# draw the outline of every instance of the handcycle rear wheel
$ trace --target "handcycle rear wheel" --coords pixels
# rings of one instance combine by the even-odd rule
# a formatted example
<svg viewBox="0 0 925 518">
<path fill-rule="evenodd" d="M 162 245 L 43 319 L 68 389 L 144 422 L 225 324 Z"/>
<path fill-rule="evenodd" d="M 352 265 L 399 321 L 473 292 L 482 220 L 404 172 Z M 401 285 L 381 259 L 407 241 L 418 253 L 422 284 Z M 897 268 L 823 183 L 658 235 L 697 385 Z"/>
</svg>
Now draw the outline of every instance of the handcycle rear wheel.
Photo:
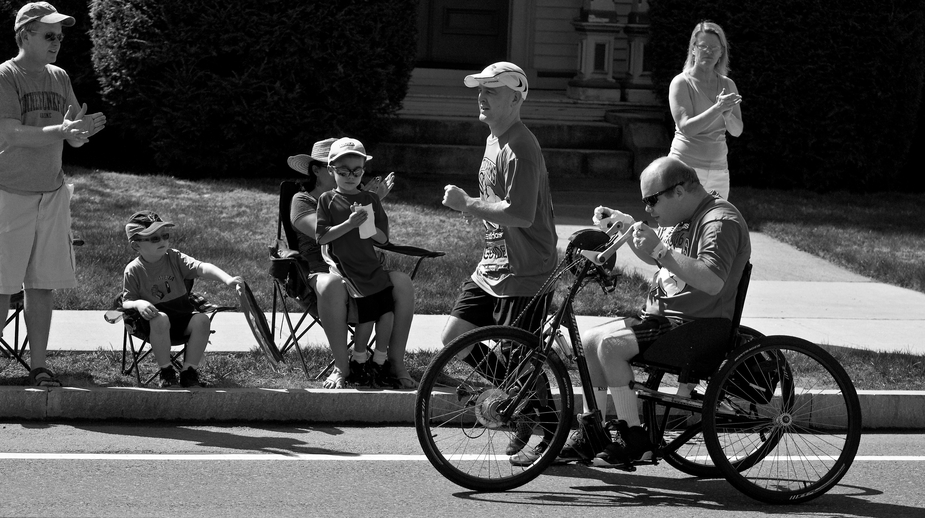
<svg viewBox="0 0 925 518">
<path fill-rule="evenodd" d="M 663 459 L 671 466 L 686 474 L 701 478 L 723 478 L 723 472 L 714 465 L 706 446 L 703 436 L 702 412 L 678 407 L 670 408 L 661 403 L 644 399 L 644 414 L 651 428 L 653 422 L 657 425 L 657 434 L 662 436 L 664 447 L 676 439 L 684 442 L 677 447 L 663 450 Z M 738 332 L 738 343 L 743 344 L 762 336 L 760 332 L 746 326 L 740 326 Z M 646 386 L 656 390 L 660 384 L 664 384 L 664 372 L 654 371 L 646 382 Z M 698 385 L 692 390 L 702 398 L 706 391 L 707 382 L 699 381 Z"/>
<path fill-rule="evenodd" d="M 536 478 L 556 458 L 566 439 L 574 412 L 572 386 L 566 368 L 555 353 L 544 357 L 538 336 L 518 328 L 503 326 L 489 326 L 467 332 L 450 343 L 434 357 L 421 379 L 415 404 L 415 426 L 420 444 L 427 458 L 442 475 L 460 486 L 477 491 L 502 491 L 518 487 Z M 531 430 L 523 452 L 542 451 L 536 459 L 523 466 L 514 466 L 505 451 L 517 431 Z M 501 375 L 485 361 L 473 367 L 458 357 L 474 347 L 480 347 L 488 356 L 504 365 Z M 538 376 L 531 376 L 538 365 L 541 370 Z M 537 380 L 530 386 L 523 386 L 531 378 Z"/>
<path fill-rule="evenodd" d="M 835 485 L 848 470 L 857 452 L 861 433 L 861 412 L 856 390 L 846 372 L 831 355 L 818 346 L 800 338 L 785 336 L 770 336 L 757 339 L 734 352 L 711 380 L 704 399 L 703 431 L 706 444 L 713 461 L 730 483 L 748 496 L 767 503 L 800 503 L 819 496 Z M 768 382 L 776 389 L 770 399 L 759 396 L 749 386 L 767 386 Z M 758 363 L 761 367 L 750 379 L 742 374 L 742 367 L 750 362 Z"/>
</svg>

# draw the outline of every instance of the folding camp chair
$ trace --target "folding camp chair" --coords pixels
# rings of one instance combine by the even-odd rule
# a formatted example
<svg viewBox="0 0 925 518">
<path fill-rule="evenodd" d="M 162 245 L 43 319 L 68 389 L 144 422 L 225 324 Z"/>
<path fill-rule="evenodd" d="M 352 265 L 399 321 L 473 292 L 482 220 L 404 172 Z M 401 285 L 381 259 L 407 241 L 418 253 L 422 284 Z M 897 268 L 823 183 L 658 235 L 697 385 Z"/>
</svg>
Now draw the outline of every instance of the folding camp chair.
<svg viewBox="0 0 925 518">
<path fill-rule="evenodd" d="M 28 347 L 28 335 L 25 328 L 21 330 L 20 316 L 24 313 L 24 289 L 10 296 L 9 308 L 13 314 L 8 316 L 2 328 L 0 328 L 5 333 L 0 338 L 0 355 L 10 359 L 14 359 L 20 363 L 27 371 L 31 370 L 30 366 L 25 359 L 25 354 Z M 85 242 L 81 239 L 77 238 L 72 240 L 72 246 L 82 246 Z M 9 331 L 12 322 L 12 343 L 6 339 L 10 338 Z"/>
<path fill-rule="evenodd" d="M 123 329 L 122 372 L 126 375 L 130 375 L 134 372 L 139 385 L 147 385 L 158 375 L 159 369 L 143 381 L 140 363 L 153 352 L 149 342 L 149 338 L 140 328 L 137 324 L 142 318 L 136 310 L 122 308 L 122 294 L 120 293 L 114 300 L 112 308 L 104 314 L 105 320 L 113 325 L 122 319 Z M 192 291 L 193 280 L 189 279 L 184 281 L 192 304 L 196 311 L 207 314 L 211 323 L 217 313 L 238 309 L 233 306 L 220 306 L 209 303 L 204 297 Z M 170 361 L 179 372 L 182 366 L 181 356 L 185 357 L 185 348 L 190 336 L 188 335 L 179 340 L 171 340 L 171 346 Z M 136 348 L 136 338 L 140 343 Z M 209 333 L 215 333 L 214 328 Z"/>
<path fill-rule="evenodd" d="M 16 360 L 28 371 L 30 370 L 29 364 L 25 361 L 24 357 L 28 344 L 28 336 L 24 331 L 21 337 L 21 327 L 20 316 L 23 312 L 24 308 L 24 293 L 22 290 L 17 293 L 10 296 L 10 301 L 9 305 L 12 313 L 6 320 L 3 327 L 4 335 L 0 337 L 0 352 L 4 357 Z M 9 331 L 12 329 L 12 337 Z M 11 342 L 6 341 L 9 337 Z"/>
<path fill-rule="evenodd" d="M 307 262 L 302 259 L 298 251 L 298 240 L 290 219 L 290 209 L 292 198 L 299 190 L 299 184 L 294 181 L 283 181 L 280 186 L 278 221 L 276 241 L 270 247 L 270 262 L 269 273 L 274 283 L 274 293 L 271 330 L 279 330 L 280 337 L 286 336 L 278 350 L 283 354 L 294 347 L 299 354 L 306 376 L 310 376 L 299 342 L 309 330 L 317 324 L 321 325 L 317 309 L 317 300 L 307 281 L 310 272 Z M 417 258 L 410 276 L 413 280 L 424 259 L 444 256 L 445 252 L 428 250 L 416 247 L 389 244 L 382 246 L 377 245 L 381 250 Z M 287 299 L 299 307 L 302 313 L 294 324 L 290 313 L 290 306 Z M 314 378 L 322 379 L 333 365 L 333 359 L 325 369 Z M 348 325 L 350 336 L 348 348 L 353 346 L 353 325 Z M 282 315 L 277 329 L 278 309 Z M 369 340 L 371 345 L 376 337 Z"/>
</svg>

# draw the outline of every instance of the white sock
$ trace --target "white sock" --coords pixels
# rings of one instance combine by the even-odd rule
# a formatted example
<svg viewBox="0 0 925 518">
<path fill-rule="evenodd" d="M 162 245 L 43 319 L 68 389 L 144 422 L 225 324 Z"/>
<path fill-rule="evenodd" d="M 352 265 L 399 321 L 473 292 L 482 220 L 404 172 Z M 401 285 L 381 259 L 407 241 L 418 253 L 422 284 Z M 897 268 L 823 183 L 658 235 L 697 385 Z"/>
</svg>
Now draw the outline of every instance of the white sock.
<svg viewBox="0 0 925 518">
<path fill-rule="evenodd" d="M 603 420 L 606 420 L 607 402 L 607 387 L 593 387 L 593 397 L 596 404 L 601 413 Z M 590 411 L 587 397 L 583 397 L 583 409 L 584 413 L 588 413 Z"/>
<path fill-rule="evenodd" d="M 634 390 L 630 389 L 628 385 L 620 387 L 609 387 L 615 406 L 615 408 L 618 419 L 625 421 L 629 427 L 640 426 L 639 412 L 637 402 L 638 398 Z"/>
<path fill-rule="evenodd" d="M 378 365 L 383 365 L 387 358 L 387 352 L 385 351 L 374 350 L 372 358 L 374 362 Z"/>
<path fill-rule="evenodd" d="M 352 359 L 358 363 L 362 364 L 366 362 L 368 358 L 368 352 L 366 351 L 359 352 L 355 349 L 352 354 Z"/>
</svg>

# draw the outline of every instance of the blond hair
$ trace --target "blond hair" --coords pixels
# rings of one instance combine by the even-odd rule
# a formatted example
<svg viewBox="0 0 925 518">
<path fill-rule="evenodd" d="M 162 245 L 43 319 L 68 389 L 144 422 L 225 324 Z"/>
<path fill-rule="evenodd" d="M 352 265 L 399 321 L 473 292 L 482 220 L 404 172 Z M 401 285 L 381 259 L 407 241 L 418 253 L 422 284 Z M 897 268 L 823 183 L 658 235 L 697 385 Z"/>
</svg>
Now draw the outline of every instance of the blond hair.
<svg viewBox="0 0 925 518">
<path fill-rule="evenodd" d="M 694 29 L 691 36 L 688 49 L 687 56 L 683 69 L 683 73 L 688 73 L 695 67 L 694 48 L 697 42 L 697 38 L 701 33 L 713 34 L 719 39 L 722 47 L 722 54 L 713 69 L 720 75 L 727 76 L 729 71 L 729 46 L 723 29 L 717 24 L 708 20 L 704 20 L 697 24 Z"/>
</svg>

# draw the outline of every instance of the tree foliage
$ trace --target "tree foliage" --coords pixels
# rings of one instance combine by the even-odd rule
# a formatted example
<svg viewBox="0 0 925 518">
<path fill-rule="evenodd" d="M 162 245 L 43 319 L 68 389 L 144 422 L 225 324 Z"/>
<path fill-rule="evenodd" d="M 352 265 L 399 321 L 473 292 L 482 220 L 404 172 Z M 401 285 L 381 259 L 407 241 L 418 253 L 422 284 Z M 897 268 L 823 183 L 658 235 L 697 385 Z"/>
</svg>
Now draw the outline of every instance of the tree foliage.
<svg viewBox="0 0 925 518">
<path fill-rule="evenodd" d="M 402 103 L 413 66 L 416 45 L 414 0 L 334 0 L 326 2 L 296 2 L 280 0 L 95 0 L 91 3 L 93 63 L 102 85 L 102 96 L 111 106 L 110 121 L 123 133 L 150 146 L 159 167 L 177 175 L 260 174 L 285 169 L 286 156 L 309 150 L 312 142 L 329 135 L 351 135 L 374 143 Z"/>
</svg>

